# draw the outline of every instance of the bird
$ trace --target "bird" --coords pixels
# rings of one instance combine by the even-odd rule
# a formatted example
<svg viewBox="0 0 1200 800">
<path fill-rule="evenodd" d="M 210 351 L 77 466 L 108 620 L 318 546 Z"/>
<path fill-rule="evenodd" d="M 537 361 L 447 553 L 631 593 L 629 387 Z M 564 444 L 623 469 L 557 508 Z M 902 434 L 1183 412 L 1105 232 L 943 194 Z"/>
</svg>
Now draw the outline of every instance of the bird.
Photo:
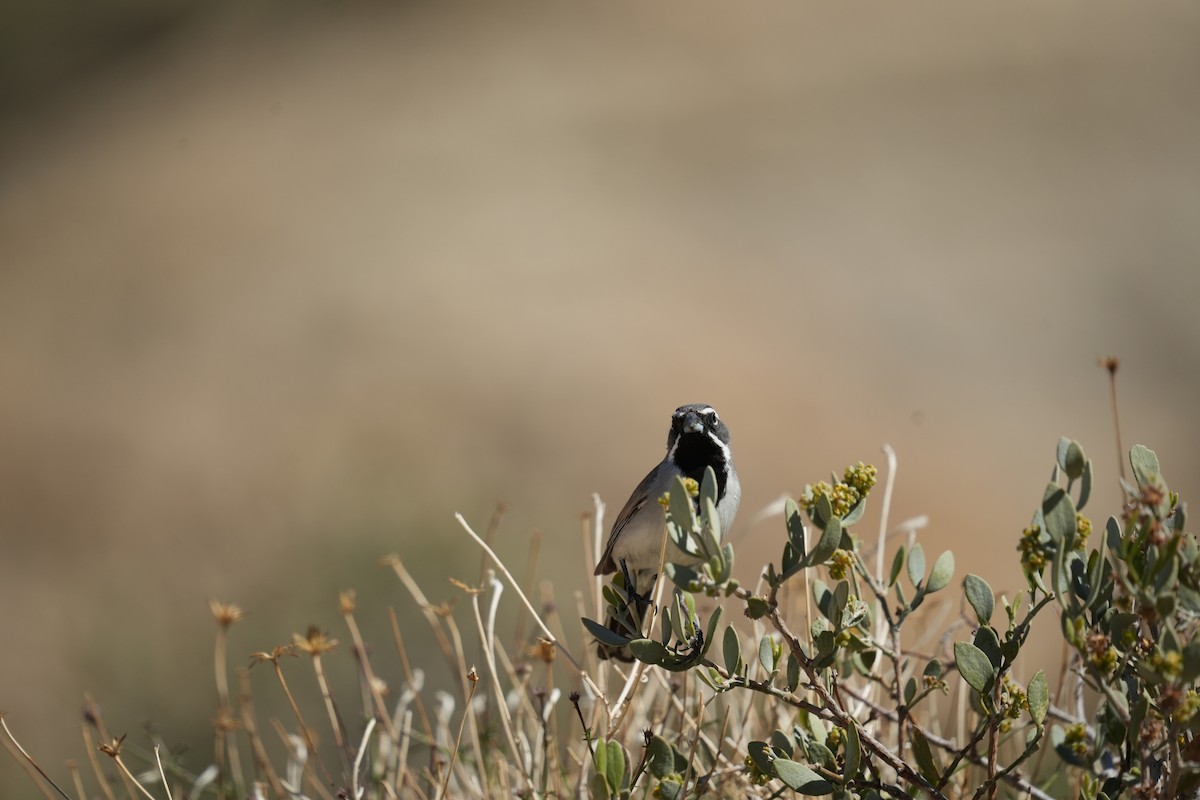
<svg viewBox="0 0 1200 800">
<path fill-rule="evenodd" d="M 730 448 L 730 431 L 713 407 L 707 404 L 697 403 L 680 406 L 672 413 L 666 457 L 641 480 L 614 521 L 604 552 L 593 574 L 599 576 L 621 571 L 627 573 L 634 581 L 632 596 L 637 597 L 649 592 L 657 573 L 665 521 L 664 507 L 657 501 L 669 491 L 676 477 L 690 478 L 700 483 L 708 466 L 714 470 L 717 486 L 716 508 L 722 534 L 730 529 L 740 504 L 741 488 Z M 601 658 L 632 659 L 627 650 L 599 644 L 598 652 Z M 667 562 L 693 565 L 697 560 L 668 545 Z M 611 617 L 607 627 L 623 635 L 628 635 L 628 629 Z M 649 600 L 636 602 L 639 607 Z"/>
</svg>

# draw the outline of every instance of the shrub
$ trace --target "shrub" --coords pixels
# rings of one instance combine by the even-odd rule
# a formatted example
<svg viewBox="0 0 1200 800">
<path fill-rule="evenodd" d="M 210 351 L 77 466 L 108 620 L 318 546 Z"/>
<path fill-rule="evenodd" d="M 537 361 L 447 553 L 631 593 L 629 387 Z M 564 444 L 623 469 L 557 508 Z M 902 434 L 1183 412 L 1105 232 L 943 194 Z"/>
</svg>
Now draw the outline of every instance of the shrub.
<svg viewBox="0 0 1200 800">
<path fill-rule="evenodd" d="M 1097 531 L 1083 512 L 1091 495 L 1093 468 L 1077 441 L 1061 440 L 1049 484 L 1016 548 L 1028 587 L 1010 600 L 973 574 L 954 584 L 955 556 L 946 551 L 929 563 L 912 525 L 889 561 L 886 519 L 870 545 L 853 532 L 876 486 L 877 470 L 860 462 L 786 503 L 779 555 L 750 587 L 733 579 L 734 549 L 718 529 L 712 473 L 698 486 L 679 482 L 668 495 L 662 575 L 648 599 L 630 595 L 628 575 L 594 584 L 593 616 L 642 617 L 631 609 L 650 606 L 643 627 L 617 634 L 585 616 L 585 630 L 607 645 L 627 647 L 637 661 L 628 666 L 595 660 L 590 642 L 571 652 L 556 612 L 536 609 L 485 540 L 457 519 L 495 564 L 481 586 L 457 585 L 467 598 L 480 661 L 472 666 L 457 615 L 431 603 L 397 556 L 385 559 L 417 603 L 458 680 L 459 698 L 444 695 L 430 708 L 420 666 L 410 666 L 397 617 L 391 615 L 403 674 L 380 679 L 359 633 L 353 592 L 342 594 L 341 609 L 360 671 L 362 707 L 348 720 L 339 709 L 321 664 L 337 643 L 315 628 L 255 657 L 274 673 L 293 714 L 288 726 L 272 721 L 289 750 L 284 764 L 272 763 L 242 669 L 236 697 L 225 678 L 229 630 L 242 616 L 237 606 L 215 603 L 218 707 L 213 763 L 197 775 L 159 747 L 135 768 L 93 707 L 90 731 L 117 774 L 92 757 L 93 774 L 106 796 L 339 798 L 546 797 L 643 798 L 826 796 L 837 798 L 1079 797 L 1087 800 L 1188 796 L 1200 782 L 1197 616 L 1200 612 L 1200 547 L 1184 529 L 1185 507 L 1166 485 L 1153 452 L 1139 445 L 1129 455 L 1134 483 L 1122 483 L 1127 503 Z M 1069 655 L 1054 686 L 1025 652 L 1033 620 L 1056 611 Z M 506 583 L 537 627 L 536 639 L 505 648 L 496 637 L 496 614 Z M 305 712 L 294 699 L 284 670 L 285 656 L 307 655 L 324 707 Z M 19 751 L 46 795 L 57 788 L 38 764 Z M 600 501 L 590 525 L 597 554 L 604 524 Z M 320 715 L 332 739 L 323 743 L 313 720 Z M 78 795 L 85 795 L 83 776 L 72 773 Z M 682 550 L 695 566 L 672 564 Z"/>
</svg>

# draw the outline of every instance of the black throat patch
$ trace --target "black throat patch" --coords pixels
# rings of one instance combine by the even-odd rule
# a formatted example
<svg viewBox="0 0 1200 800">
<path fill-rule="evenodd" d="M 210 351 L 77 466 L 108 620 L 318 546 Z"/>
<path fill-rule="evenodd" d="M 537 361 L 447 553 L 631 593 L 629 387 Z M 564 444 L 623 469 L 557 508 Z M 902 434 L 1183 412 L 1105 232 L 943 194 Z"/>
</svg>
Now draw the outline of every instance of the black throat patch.
<svg viewBox="0 0 1200 800">
<path fill-rule="evenodd" d="M 706 433 L 684 433 L 679 439 L 674 454 L 675 465 L 688 477 L 700 483 L 703 479 L 705 468 L 709 466 L 713 468 L 717 482 L 717 497 L 719 501 L 724 498 L 728 476 L 728 464 L 723 450 Z"/>
</svg>

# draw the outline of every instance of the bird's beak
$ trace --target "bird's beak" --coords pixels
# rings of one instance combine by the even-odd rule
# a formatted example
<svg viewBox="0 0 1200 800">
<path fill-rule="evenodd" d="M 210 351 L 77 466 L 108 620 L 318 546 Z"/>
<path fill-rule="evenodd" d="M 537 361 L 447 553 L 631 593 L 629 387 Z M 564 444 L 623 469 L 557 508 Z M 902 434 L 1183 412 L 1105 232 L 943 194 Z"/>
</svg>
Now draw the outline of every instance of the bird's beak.
<svg viewBox="0 0 1200 800">
<path fill-rule="evenodd" d="M 704 430 L 703 422 L 698 414 L 690 411 L 685 417 L 683 421 L 683 431 L 690 433 L 698 433 Z"/>
</svg>

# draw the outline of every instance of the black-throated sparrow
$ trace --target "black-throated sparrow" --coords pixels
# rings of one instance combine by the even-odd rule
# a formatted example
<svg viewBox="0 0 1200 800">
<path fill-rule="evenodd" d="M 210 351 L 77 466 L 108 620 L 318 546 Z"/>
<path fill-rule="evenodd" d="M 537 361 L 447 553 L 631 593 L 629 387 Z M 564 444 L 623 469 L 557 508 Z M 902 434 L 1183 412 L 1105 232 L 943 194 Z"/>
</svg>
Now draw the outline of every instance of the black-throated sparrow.
<svg viewBox="0 0 1200 800">
<path fill-rule="evenodd" d="M 707 404 L 690 404 L 679 407 L 672 416 L 665 458 L 639 483 L 615 520 L 604 552 L 594 574 L 603 575 L 625 569 L 634 580 L 633 593 L 640 594 L 649 591 L 658 568 L 665 521 L 664 510 L 657 500 L 669 491 L 676 476 L 691 478 L 700 483 L 707 467 L 712 466 L 717 480 L 717 511 L 723 533 L 728 531 L 739 507 L 741 491 L 730 448 L 730 432 L 715 410 Z M 668 545 L 667 562 L 690 564 L 696 560 Z M 603 659 L 613 655 L 624 658 L 626 654 L 601 646 L 599 653 Z M 628 631 L 612 628 L 626 635 Z"/>
</svg>

